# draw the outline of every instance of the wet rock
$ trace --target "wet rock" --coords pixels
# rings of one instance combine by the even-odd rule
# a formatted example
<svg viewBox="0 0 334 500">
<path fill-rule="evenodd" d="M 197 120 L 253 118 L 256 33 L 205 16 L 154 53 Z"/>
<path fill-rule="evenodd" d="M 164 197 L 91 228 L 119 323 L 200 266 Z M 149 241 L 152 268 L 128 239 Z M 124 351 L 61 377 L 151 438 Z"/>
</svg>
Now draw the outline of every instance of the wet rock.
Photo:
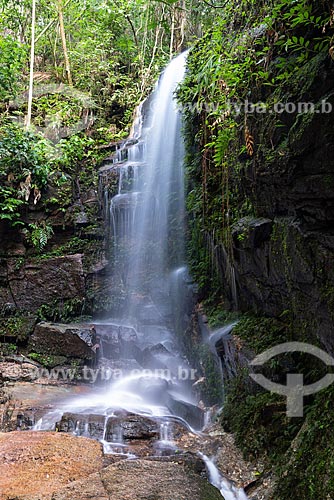
<svg viewBox="0 0 334 500">
<path fill-rule="evenodd" d="M 147 350 L 149 350 L 150 353 L 154 355 L 168 355 L 172 354 L 170 352 L 163 344 L 159 343 L 160 344 L 153 345 L 152 347 L 148 347 Z"/>
<path fill-rule="evenodd" d="M 19 429 L 24 430 L 29 429 L 39 421 L 45 415 L 55 411 L 56 408 L 61 408 L 63 403 L 66 398 L 87 393 L 87 387 L 83 386 L 64 385 L 63 381 L 37 378 L 34 382 L 7 380 L 0 393 L 0 430 L 7 432 Z M 57 419 L 59 420 L 62 412 L 59 409 L 54 416 L 50 416 L 50 424 L 49 429 L 54 430 Z"/>
<path fill-rule="evenodd" d="M 195 429 L 201 429 L 203 425 L 204 421 L 204 417 L 203 410 L 197 406 L 191 404 L 185 401 L 179 400 L 175 398 L 170 398 L 169 403 L 168 401 L 168 406 L 172 414 L 174 414 L 184 419 L 189 425 Z"/>
<path fill-rule="evenodd" d="M 90 437 L 96 439 L 101 439 L 103 438 L 105 423 L 105 417 L 102 415 L 88 414 L 90 415 L 82 414 L 68 413 L 64 413 L 60 421 L 56 425 L 56 430 L 59 432 L 65 432 L 74 433 L 79 436 Z"/>
<path fill-rule="evenodd" d="M 31 351 L 42 354 L 57 356 L 64 356 L 67 358 L 80 358 L 86 360 L 90 360 L 95 359 L 95 354 L 91 348 L 96 342 L 95 334 L 87 326 L 86 328 L 79 326 L 58 324 L 52 323 L 42 322 L 36 325 L 34 332 L 29 341 L 28 348 Z"/>
<path fill-rule="evenodd" d="M 245 218 L 239 220 L 237 224 L 234 227 L 232 234 L 233 238 L 236 239 L 242 235 L 246 241 L 245 247 L 247 245 L 251 248 L 257 248 L 261 246 L 261 244 L 269 239 L 271 235 L 273 226 L 273 221 L 269 219 L 261 218 Z"/>
<path fill-rule="evenodd" d="M 113 437 L 121 428 L 123 440 L 146 440 L 157 439 L 159 436 L 159 424 L 155 420 L 145 417 L 137 415 L 131 415 L 131 414 L 124 417 L 110 417 L 107 424 L 106 437 L 106 441 L 113 441 Z"/>
<path fill-rule="evenodd" d="M 166 365 L 154 356 L 148 348 L 141 350 L 136 344 L 132 343 L 127 344 L 122 346 L 121 354 L 124 358 L 129 357 L 135 359 L 141 367 L 146 368 L 153 370 L 163 370 L 167 369 Z"/>
</svg>

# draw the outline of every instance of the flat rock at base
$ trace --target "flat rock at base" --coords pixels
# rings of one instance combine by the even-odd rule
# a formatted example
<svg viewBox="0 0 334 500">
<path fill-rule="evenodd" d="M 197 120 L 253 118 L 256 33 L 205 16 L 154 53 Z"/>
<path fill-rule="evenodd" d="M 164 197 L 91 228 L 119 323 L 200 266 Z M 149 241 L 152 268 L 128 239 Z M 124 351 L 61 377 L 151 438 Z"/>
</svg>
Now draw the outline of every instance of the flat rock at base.
<svg viewBox="0 0 334 500">
<path fill-rule="evenodd" d="M 131 461 L 122 461 L 108 467 L 101 472 L 101 475 L 105 488 L 111 496 L 113 500 L 183 500 L 221 500 L 221 496 L 218 490 L 192 471 L 177 463 L 165 463 L 142 460 L 135 460 Z M 132 486 L 129 492 L 129 484 Z"/>
<path fill-rule="evenodd" d="M 78 481 L 67 486 L 53 495 L 52 500 L 155 500 L 223 500 L 219 491 L 198 475 L 181 464 L 166 462 L 157 462 L 145 460 L 127 460 L 118 462 L 102 470 L 100 474 L 94 474 L 85 480 Z"/>
<path fill-rule="evenodd" d="M 84 438 L 77 438 L 67 434 L 48 432 L 22 432 L 21 431 L 0 434 L 0 500 L 29 500 L 50 499 L 52 493 L 69 483 L 86 477 L 102 468 L 103 464 L 101 444 L 96 441 Z"/>
<path fill-rule="evenodd" d="M 74 482 L 63 489 L 53 494 L 51 500 L 109 500 L 111 498 L 104 488 L 101 478 L 100 473 L 94 473 L 87 478 Z M 33 500 L 39 500 L 37 498 Z"/>
</svg>

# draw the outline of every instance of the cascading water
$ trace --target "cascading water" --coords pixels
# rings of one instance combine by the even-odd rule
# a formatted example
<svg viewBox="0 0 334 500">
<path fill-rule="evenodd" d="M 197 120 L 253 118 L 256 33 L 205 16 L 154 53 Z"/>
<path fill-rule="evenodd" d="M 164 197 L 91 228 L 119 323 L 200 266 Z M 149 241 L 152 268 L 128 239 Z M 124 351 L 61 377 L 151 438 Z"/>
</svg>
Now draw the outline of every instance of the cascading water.
<svg viewBox="0 0 334 500">
<path fill-rule="evenodd" d="M 225 500 L 247 500 L 247 496 L 242 488 L 238 488 L 230 481 L 223 477 L 217 468 L 214 462 L 205 455 L 199 452 L 199 455 L 205 463 L 208 473 L 210 481 L 215 487 L 219 489 L 221 493 Z"/>
<path fill-rule="evenodd" d="M 185 303 L 185 288 L 188 282 L 184 248 L 184 186 L 183 163 L 184 148 L 181 132 L 181 117 L 173 97 L 177 84 L 184 78 L 186 54 L 182 54 L 171 62 L 162 75 L 152 96 L 139 107 L 130 138 L 116 153 L 112 164 L 102 168 L 102 175 L 111 170 L 117 174 L 119 179 L 117 193 L 109 200 L 108 187 L 102 197 L 108 206 L 104 211 L 109 228 L 113 266 L 111 281 L 118 299 L 114 306 L 112 319 L 95 323 L 100 339 L 100 365 L 102 352 L 107 359 L 110 379 L 104 387 L 96 388 L 93 394 L 69 401 L 63 408 L 63 412 L 73 412 L 75 417 L 73 432 L 78 435 L 87 435 L 89 428 L 87 416 L 99 415 L 102 419 L 100 438 L 106 453 L 122 453 L 133 458 L 124 445 L 122 421 L 124 415 L 139 415 L 157 420 L 160 446 L 174 450 L 173 425 L 178 422 L 190 429 L 203 427 L 204 418 L 191 389 L 196 377 L 182 354 L 177 338 L 177 333 L 184 323 Z M 49 429 L 59 418 L 58 412 L 37 424 L 36 429 Z"/>
<path fill-rule="evenodd" d="M 153 94 L 139 107 L 130 139 L 116 152 L 112 164 L 102 168 L 103 175 L 108 169 L 117 172 L 119 181 L 116 193 L 110 200 L 107 194 L 102 194 L 110 207 L 105 212 L 110 228 L 111 250 L 113 262 L 112 283 L 119 299 L 113 310 L 113 319 L 96 324 L 101 339 L 100 343 L 105 353 L 109 353 L 113 363 L 109 371 L 111 382 L 108 388 L 98 389 L 88 398 L 77 398 L 64 407 L 65 411 L 92 412 L 108 415 L 116 408 L 139 414 L 157 416 L 175 415 L 181 418 L 186 417 L 190 425 L 200 429 L 202 416 L 190 388 L 195 379 L 179 348 L 175 327 L 179 323 L 177 316 L 182 315 L 184 311 L 173 311 L 173 293 L 182 296 L 180 277 L 184 278 L 186 271 L 184 256 L 184 218 L 183 143 L 181 133 L 181 118 L 173 95 L 177 85 L 183 79 L 186 56 L 185 52 L 172 61 L 162 75 Z"/>
</svg>

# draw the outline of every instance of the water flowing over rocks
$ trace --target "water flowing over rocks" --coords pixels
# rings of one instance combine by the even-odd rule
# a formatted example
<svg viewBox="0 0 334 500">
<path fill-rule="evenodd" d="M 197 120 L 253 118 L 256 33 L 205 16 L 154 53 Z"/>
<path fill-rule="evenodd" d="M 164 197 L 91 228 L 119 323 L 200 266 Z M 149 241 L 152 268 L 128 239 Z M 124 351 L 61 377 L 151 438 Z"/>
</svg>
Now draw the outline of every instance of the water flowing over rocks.
<svg viewBox="0 0 334 500">
<path fill-rule="evenodd" d="M 194 303 L 193 288 L 185 263 L 184 216 L 183 142 L 181 138 L 181 117 L 173 99 L 175 87 L 184 76 L 186 55 L 182 54 L 167 67 L 151 99 L 149 112 L 144 116 L 141 111 L 149 106 L 147 102 L 140 106 L 132 137 L 116 151 L 109 167 L 100 171 L 107 236 L 114 262 L 110 266 L 110 297 L 112 316 L 95 322 L 95 331 L 89 325 L 40 322 L 35 326 L 26 346 L 27 355 L 38 361 L 36 366 L 23 357 L 3 368 L 4 396 L 7 400 L 2 415 L 2 429 L 13 432 L 0 437 L 4 454 L 2 500 L 18 499 L 27 500 L 95 499 L 122 500 L 221 500 L 222 483 L 228 489 L 228 499 L 240 500 L 236 490 L 255 481 L 254 467 L 244 461 L 227 435 L 207 426 L 206 432 L 201 431 L 205 422 L 204 406 L 195 387 L 201 375 L 186 359 L 181 340 L 191 326 Z M 81 254 L 11 267 L 9 274 L 15 307 L 35 311 L 60 296 L 67 300 L 84 298 L 85 276 Z M 30 367 L 50 369 L 26 383 Z M 82 213 L 75 221 L 77 225 L 86 225 L 86 216 Z M 105 379 L 105 373 L 119 370 L 118 378 Z M 228 478 L 224 480 L 214 465 L 215 459 Z M 210 470 L 215 470 L 219 481 L 213 482 Z M 41 431 L 17 433 L 15 429 Z M 8 446 L 10 439 L 13 447 L 11 456 Z M 14 471 L 10 484 L 6 477 Z M 30 382 L 30 391 L 23 393 Z M 15 380 L 15 367 L 19 376 Z M 89 381 L 85 374 L 94 377 Z M 108 184 L 114 179 L 113 188 Z"/>
</svg>

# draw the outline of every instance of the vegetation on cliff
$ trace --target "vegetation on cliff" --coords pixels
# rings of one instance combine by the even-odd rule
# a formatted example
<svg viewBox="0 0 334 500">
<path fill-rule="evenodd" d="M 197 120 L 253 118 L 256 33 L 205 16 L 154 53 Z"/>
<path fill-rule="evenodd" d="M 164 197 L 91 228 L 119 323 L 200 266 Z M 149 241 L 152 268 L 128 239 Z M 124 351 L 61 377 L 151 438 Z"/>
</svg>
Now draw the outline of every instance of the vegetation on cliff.
<svg viewBox="0 0 334 500">
<path fill-rule="evenodd" d="M 287 340 L 303 340 L 334 352 L 333 195 L 334 177 L 333 94 L 334 63 L 334 9 L 330 0 L 215 0 L 119 1 L 77 0 L 38 1 L 33 69 L 29 64 L 33 19 L 30 1 L 0 3 L 0 285 L 2 353 L 11 353 L 29 334 L 36 319 L 68 321 L 79 315 L 108 310 L 111 293 L 98 289 L 98 276 L 107 274 L 98 193 L 98 166 L 128 134 L 136 105 L 147 95 L 164 64 L 176 53 L 191 45 L 186 78 L 177 93 L 185 113 L 186 160 L 188 189 L 189 263 L 212 324 L 232 318 L 231 311 L 245 312 L 234 332 L 239 349 L 253 355 Z M 228 388 L 222 421 L 249 457 L 264 459 L 268 469 L 274 467 L 278 478 L 274 499 L 286 500 L 297 490 L 300 498 L 313 499 L 334 495 L 331 426 L 331 409 L 334 399 L 331 388 L 306 401 L 305 417 L 296 420 L 285 417 L 285 401 L 250 384 L 247 370 L 241 369 Z M 302 369 L 307 380 L 317 380 L 324 368 L 304 358 L 279 359 L 268 368 L 269 375 L 281 380 L 289 369 Z M 197 350 L 207 364 L 207 393 L 212 402 L 220 398 L 216 369 L 204 347 Z M 29 68 L 33 70 L 32 125 L 27 129 Z M 21 287 L 24 281 L 32 284 L 28 290 Z M 42 292 L 38 277 L 45 277 Z"/>
<path fill-rule="evenodd" d="M 184 110 L 187 151 L 189 242 L 189 260 L 211 323 L 218 324 L 236 316 L 225 311 L 245 312 L 234 331 L 236 352 L 249 358 L 283 342 L 297 340 L 311 343 L 333 353 L 333 304 L 331 292 L 334 282 L 331 270 L 333 237 L 331 232 L 333 196 L 329 191 L 334 172 L 333 160 L 327 152 L 332 150 L 333 110 L 333 7 L 330 1 L 273 1 L 227 2 L 211 29 L 196 42 L 189 55 L 187 77 L 177 93 Z M 306 400 L 305 418 L 286 418 L 284 398 L 266 392 L 251 382 L 247 368 L 241 363 L 237 377 L 229 382 L 222 420 L 225 427 L 236 434 L 237 441 L 247 456 L 264 460 L 270 468 L 274 465 L 278 479 L 274 499 L 288 499 L 294 491 L 302 498 L 313 499 L 333 495 L 332 462 L 326 453 L 333 453 L 328 424 L 333 395 L 330 389 Z M 306 357 L 281 356 L 265 367 L 269 379 L 283 383 L 287 372 L 302 372 L 309 383 L 319 380 L 324 374 L 324 367 Z"/>
</svg>

